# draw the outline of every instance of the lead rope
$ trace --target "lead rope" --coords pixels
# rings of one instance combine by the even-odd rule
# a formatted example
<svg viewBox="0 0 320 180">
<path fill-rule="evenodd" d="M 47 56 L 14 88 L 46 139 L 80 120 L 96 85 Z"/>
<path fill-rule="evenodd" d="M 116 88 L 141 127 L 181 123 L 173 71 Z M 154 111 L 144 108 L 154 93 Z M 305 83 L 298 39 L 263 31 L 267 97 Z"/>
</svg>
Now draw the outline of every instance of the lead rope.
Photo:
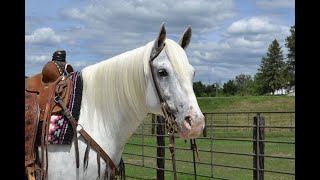
<svg viewBox="0 0 320 180">
<path fill-rule="evenodd" d="M 165 108 L 166 106 L 165 102 L 160 103 L 161 109 L 164 115 L 166 126 L 166 127 L 169 132 L 168 131 L 169 137 L 169 149 L 171 154 L 172 160 L 172 165 L 174 177 L 174 180 L 177 180 L 176 169 L 175 151 L 175 147 L 174 134 L 176 130 L 174 124 L 175 126 L 175 122 L 174 119 L 171 114 L 169 116 Z"/>
<path fill-rule="evenodd" d="M 170 139 L 169 149 L 171 154 L 172 160 L 172 165 L 174 177 L 174 180 L 177 180 L 176 170 L 175 151 L 175 145 L 174 136 L 174 132 L 169 132 L 169 141 Z"/>
<path fill-rule="evenodd" d="M 171 154 L 172 160 L 172 165 L 174 177 L 174 180 L 177 180 L 176 169 L 175 152 L 175 148 L 174 133 L 178 131 L 177 130 L 175 124 L 175 119 L 171 113 L 169 108 L 166 104 L 164 98 L 162 98 L 158 85 L 155 81 L 153 67 L 151 63 L 161 52 L 164 47 L 164 44 L 159 51 L 158 49 L 158 53 L 152 57 L 150 57 L 149 64 L 151 71 L 152 77 L 155 87 L 157 93 L 160 101 L 160 106 L 164 116 L 165 120 L 166 127 L 169 135 L 169 149 Z M 193 144 L 191 139 L 190 138 L 191 148 L 193 152 L 193 162 L 194 166 L 195 178 L 196 180 L 196 172 L 195 157 L 194 152 L 196 152 L 198 161 L 200 162 L 200 160 L 196 143 L 195 144 L 195 139 L 193 139 Z"/>
<path fill-rule="evenodd" d="M 175 150 L 175 148 L 174 133 L 178 131 L 175 128 L 175 122 L 173 117 L 167 113 L 165 106 L 165 102 L 160 103 L 161 109 L 164 115 L 166 126 L 166 127 L 169 132 L 168 131 L 169 137 L 169 149 L 171 154 L 172 160 L 172 165 L 174 177 L 174 180 L 177 180 L 176 169 Z M 197 179 L 196 172 L 196 163 L 195 152 L 199 165 L 200 159 L 197 146 L 196 141 L 195 139 L 190 139 L 190 145 L 193 155 L 194 176 L 194 178 L 195 180 Z"/>
<path fill-rule="evenodd" d="M 196 172 L 196 168 L 195 155 L 195 151 L 197 156 L 198 162 L 199 164 L 200 160 L 197 147 L 195 139 L 190 139 L 190 141 L 191 149 L 193 154 L 193 158 L 194 174 L 194 178 L 195 180 L 197 179 Z"/>
</svg>

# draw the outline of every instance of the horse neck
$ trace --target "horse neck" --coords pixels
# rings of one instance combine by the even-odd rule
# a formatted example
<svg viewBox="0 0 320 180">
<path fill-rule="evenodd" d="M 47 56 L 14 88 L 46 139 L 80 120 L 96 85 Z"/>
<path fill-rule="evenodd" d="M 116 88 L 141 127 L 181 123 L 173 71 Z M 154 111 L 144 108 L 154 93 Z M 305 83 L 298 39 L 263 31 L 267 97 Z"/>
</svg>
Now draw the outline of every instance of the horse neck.
<svg viewBox="0 0 320 180">
<path fill-rule="evenodd" d="M 106 152 L 114 162 L 115 164 L 119 164 L 123 149 L 125 144 L 141 123 L 146 115 L 148 111 L 145 101 L 145 94 L 146 88 L 143 70 L 143 63 L 142 59 L 143 53 L 141 48 L 122 54 L 108 60 L 103 61 L 97 64 L 87 67 L 82 70 L 83 84 L 83 95 L 79 122 L 84 128 L 97 142 Z"/>
</svg>

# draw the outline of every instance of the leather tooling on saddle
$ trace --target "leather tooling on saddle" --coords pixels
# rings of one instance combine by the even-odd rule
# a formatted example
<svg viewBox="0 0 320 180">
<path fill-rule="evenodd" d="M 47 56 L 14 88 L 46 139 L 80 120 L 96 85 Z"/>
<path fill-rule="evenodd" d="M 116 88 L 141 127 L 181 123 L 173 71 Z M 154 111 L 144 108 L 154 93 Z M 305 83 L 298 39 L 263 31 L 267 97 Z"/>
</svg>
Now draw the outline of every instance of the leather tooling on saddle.
<svg viewBox="0 0 320 180">
<path fill-rule="evenodd" d="M 43 67 L 42 72 L 34 76 L 25 79 L 25 122 L 26 126 L 25 131 L 25 160 L 26 176 L 30 179 L 34 179 L 39 176 L 41 180 L 47 178 L 48 170 L 48 151 L 47 151 L 49 128 L 50 118 L 52 114 L 58 113 L 62 113 L 62 107 L 55 102 L 55 96 L 59 96 L 67 104 L 70 100 L 70 95 L 73 89 L 72 80 L 68 75 L 73 72 L 73 67 L 65 62 L 65 51 L 61 51 L 56 51 L 53 55 L 52 61 L 50 61 Z M 37 163 L 39 159 L 36 155 L 38 145 L 41 145 L 41 164 Z M 41 138 L 43 142 L 37 142 L 36 136 Z M 46 152 L 46 159 L 44 156 L 44 149 Z"/>
<path fill-rule="evenodd" d="M 34 153 L 33 149 L 35 143 L 35 139 L 38 125 L 38 119 L 40 114 L 37 97 L 36 93 L 32 93 L 25 91 L 25 166 L 28 166 L 34 162 L 36 158 L 35 151 Z"/>
<path fill-rule="evenodd" d="M 43 180 L 47 179 L 48 175 L 48 144 L 69 144 L 74 143 L 76 154 L 76 168 L 79 168 L 79 157 L 78 138 L 76 134 L 78 133 L 88 142 L 88 146 L 92 147 L 97 152 L 97 161 L 99 169 L 100 169 L 100 156 L 108 164 L 112 171 L 111 174 L 111 179 L 116 179 L 117 176 L 124 177 L 125 170 L 122 158 L 118 169 L 107 154 L 82 127 L 78 132 L 77 128 L 81 105 L 83 86 L 81 72 L 74 72 L 72 67 L 65 62 L 65 51 L 56 51 L 53 56 L 53 60 L 47 63 L 45 67 L 42 69 L 42 73 L 36 75 L 25 80 L 25 89 L 26 99 L 32 97 L 32 99 L 28 101 L 26 100 L 26 117 L 25 121 L 28 126 L 26 134 L 28 137 L 25 142 L 25 152 L 29 152 L 25 159 L 26 176 L 31 180 L 35 180 L 35 176 Z M 39 162 L 39 158 L 35 155 L 37 151 L 37 146 L 41 146 L 41 163 Z M 32 105 L 33 111 L 27 111 L 30 107 Z M 100 170 L 98 170 L 98 177 L 100 177 Z M 33 113 L 36 109 L 38 113 Z M 32 115 L 27 116 L 27 112 Z M 31 143 L 27 142 L 28 139 Z"/>
<path fill-rule="evenodd" d="M 54 89 L 52 89 L 48 86 L 50 85 L 56 81 L 62 74 L 58 69 L 55 62 L 53 61 L 49 61 L 43 68 L 42 73 L 40 73 L 34 76 L 27 79 L 26 82 L 25 86 L 25 90 L 30 92 L 34 92 L 38 94 L 39 103 L 40 111 L 40 120 L 42 120 L 46 118 L 44 113 L 46 104 L 47 104 L 47 99 L 50 95 Z M 62 92 L 61 97 L 62 97 L 65 104 L 68 102 L 71 92 L 71 80 L 67 77 L 65 87 Z M 61 112 L 62 111 L 61 107 L 55 104 L 54 105 L 52 112 L 53 113 Z"/>
</svg>

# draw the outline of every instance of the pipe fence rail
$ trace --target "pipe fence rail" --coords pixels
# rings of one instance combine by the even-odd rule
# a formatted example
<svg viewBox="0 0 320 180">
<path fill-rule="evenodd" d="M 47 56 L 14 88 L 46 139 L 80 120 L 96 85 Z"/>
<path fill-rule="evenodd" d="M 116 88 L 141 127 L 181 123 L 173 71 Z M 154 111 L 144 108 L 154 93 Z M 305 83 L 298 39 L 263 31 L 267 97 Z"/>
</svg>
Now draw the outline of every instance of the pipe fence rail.
<svg viewBox="0 0 320 180">
<path fill-rule="evenodd" d="M 246 179 L 260 180 L 269 179 L 295 179 L 295 111 L 289 111 L 283 112 L 277 111 L 258 111 L 254 112 L 210 112 L 202 113 L 205 115 L 206 125 L 201 136 L 195 140 L 198 148 L 199 159 L 195 158 L 191 145 L 189 140 L 185 141 L 176 134 L 176 162 L 178 179 L 221 179 L 225 180 Z M 169 179 L 173 179 L 171 159 L 169 148 L 169 139 L 163 117 L 149 114 L 129 140 L 124 149 L 123 155 L 123 159 L 126 166 L 126 175 L 127 179 L 155 179 L 160 180 Z"/>
</svg>

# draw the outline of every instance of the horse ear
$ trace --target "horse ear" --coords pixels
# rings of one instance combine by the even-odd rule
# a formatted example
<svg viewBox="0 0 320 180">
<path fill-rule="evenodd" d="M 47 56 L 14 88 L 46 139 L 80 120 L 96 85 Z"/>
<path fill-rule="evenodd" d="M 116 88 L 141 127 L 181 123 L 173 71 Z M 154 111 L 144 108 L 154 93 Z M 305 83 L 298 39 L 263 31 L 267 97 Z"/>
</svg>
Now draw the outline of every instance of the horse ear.
<svg viewBox="0 0 320 180">
<path fill-rule="evenodd" d="M 159 34 L 158 35 L 154 43 L 154 44 L 151 54 L 151 58 L 157 55 L 163 48 L 166 37 L 166 30 L 164 24 L 165 24 L 164 21 L 161 25 Z"/>
<path fill-rule="evenodd" d="M 178 42 L 179 45 L 184 49 L 186 49 L 188 46 L 190 42 L 192 35 L 192 30 L 190 24 L 184 32 L 182 36 L 181 36 L 179 41 Z"/>
</svg>

